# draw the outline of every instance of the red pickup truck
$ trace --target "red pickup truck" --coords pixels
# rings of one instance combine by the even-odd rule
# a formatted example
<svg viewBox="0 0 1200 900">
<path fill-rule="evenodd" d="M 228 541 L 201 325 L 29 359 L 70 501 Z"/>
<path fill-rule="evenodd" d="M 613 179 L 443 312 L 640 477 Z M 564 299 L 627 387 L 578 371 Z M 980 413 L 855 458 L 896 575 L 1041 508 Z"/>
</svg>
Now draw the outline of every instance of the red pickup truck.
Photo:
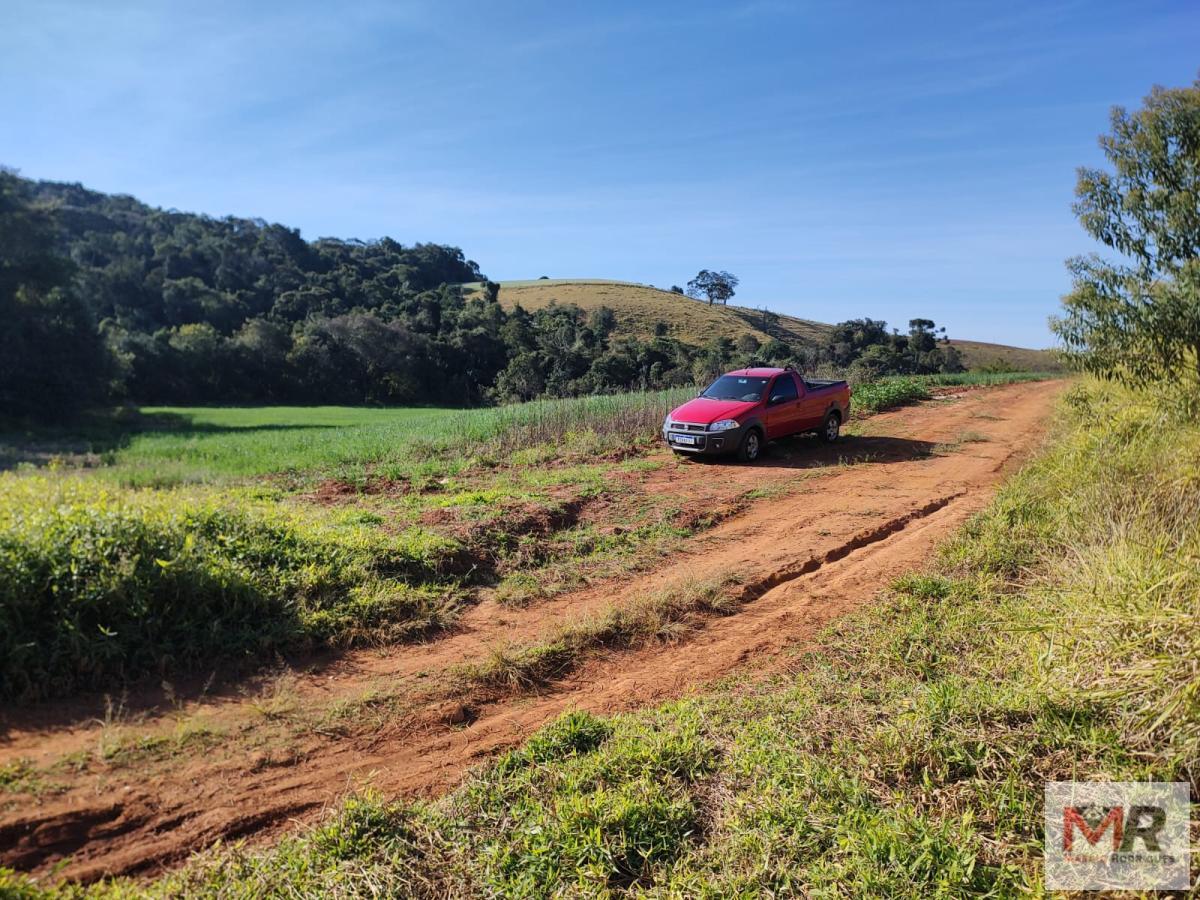
<svg viewBox="0 0 1200 900">
<path fill-rule="evenodd" d="M 814 432 L 827 442 L 837 441 L 842 424 L 849 416 L 851 395 L 847 382 L 807 380 L 790 368 L 750 368 L 733 371 L 721 376 L 694 399 L 671 411 L 663 423 L 663 437 L 672 450 L 679 454 L 712 456 L 736 453 L 741 461 L 751 462 L 757 459 L 767 441 L 797 433 Z"/>
</svg>

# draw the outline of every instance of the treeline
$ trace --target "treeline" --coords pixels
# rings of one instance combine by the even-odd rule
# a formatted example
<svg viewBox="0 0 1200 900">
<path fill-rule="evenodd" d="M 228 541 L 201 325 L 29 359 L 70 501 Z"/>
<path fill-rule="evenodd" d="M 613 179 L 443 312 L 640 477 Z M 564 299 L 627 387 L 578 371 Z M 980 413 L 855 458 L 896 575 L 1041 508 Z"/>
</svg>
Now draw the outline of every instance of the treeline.
<svg viewBox="0 0 1200 900">
<path fill-rule="evenodd" d="M 70 184 L 31 181 L 0 169 L 0 412 L 9 417 L 59 418 L 90 405 L 117 402 L 200 404 L 210 403 L 469 404 L 691 384 L 737 364 L 856 365 L 865 373 L 954 370 L 958 363 L 951 349 L 939 347 L 933 323 L 916 319 L 908 337 L 887 333 L 883 323 L 864 320 L 839 326 L 826 347 L 717 337 L 701 347 L 678 341 L 662 323 L 650 340 L 617 337 L 613 312 L 554 305 L 533 313 L 500 307 L 497 287 L 457 248 L 431 244 L 405 246 L 393 241 L 303 240 L 297 230 L 255 219 L 215 218 L 150 207 L 130 197 L 103 194 Z"/>
<path fill-rule="evenodd" d="M 959 372 L 964 369 L 960 352 L 948 343 L 944 327 L 939 328 L 933 320 L 921 318 L 910 320 L 908 334 L 889 330 L 885 321 L 862 318 L 835 325 L 825 347 L 824 360 L 834 367 L 847 370 L 859 380 L 868 380 L 889 374 L 925 374 Z"/>
</svg>

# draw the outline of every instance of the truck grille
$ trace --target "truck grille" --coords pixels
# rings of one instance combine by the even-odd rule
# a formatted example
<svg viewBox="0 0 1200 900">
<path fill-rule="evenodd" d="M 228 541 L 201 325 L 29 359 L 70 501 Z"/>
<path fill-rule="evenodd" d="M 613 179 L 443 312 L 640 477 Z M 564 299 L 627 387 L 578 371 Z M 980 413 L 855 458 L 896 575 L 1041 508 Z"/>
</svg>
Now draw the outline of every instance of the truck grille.
<svg viewBox="0 0 1200 900">
<path fill-rule="evenodd" d="M 702 433 L 706 430 L 706 426 L 701 424 L 678 422 L 672 421 L 669 425 L 669 430 L 684 432 Z"/>
</svg>

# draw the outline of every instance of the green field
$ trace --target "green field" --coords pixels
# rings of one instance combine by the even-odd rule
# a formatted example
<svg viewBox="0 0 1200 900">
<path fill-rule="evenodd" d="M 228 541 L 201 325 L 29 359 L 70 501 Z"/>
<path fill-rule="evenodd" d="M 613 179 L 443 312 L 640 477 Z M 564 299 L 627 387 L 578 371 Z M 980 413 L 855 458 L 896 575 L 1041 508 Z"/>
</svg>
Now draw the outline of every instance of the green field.
<svg viewBox="0 0 1200 900">
<path fill-rule="evenodd" d="M 23 458 L 67 468 L 83 466 L 92 474 L 130 486 L 170 486 L 178 484 L 213 483 L 288 472 L 302 479 L 318 477 L 362 478 L 369 469 L 388 478 L 457 469 L 474 458 L 523 450 L 551 442 L 569 447 L 575 442 L 638 441 L 655 434 L 667 410 L 695 393 L 691 388 L 664 391 L 529 402 L 517 405 L 468 410 L 458 409 L 331 407 L 146 407 L 117 419 L 97 419 L 80 432 L 64 434 L 59 431 L 0 435 L 0 460 L 15 468 Z"/>
</svg>

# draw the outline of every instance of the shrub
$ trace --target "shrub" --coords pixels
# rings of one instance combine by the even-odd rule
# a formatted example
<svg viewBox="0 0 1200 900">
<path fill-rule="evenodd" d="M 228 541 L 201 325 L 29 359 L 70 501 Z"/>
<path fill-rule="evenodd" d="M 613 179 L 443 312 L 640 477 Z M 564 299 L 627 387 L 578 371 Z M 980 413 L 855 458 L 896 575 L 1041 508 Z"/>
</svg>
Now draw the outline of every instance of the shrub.
<svg viewBox="0 0 1200 900">
<path fill-rule="evenodd" d="M 283 515 L 252 504 L 210 494 L 117 490 L 86 478 L 0 476 L 0 696 L 42 697 L 125 678 L 191 668 L 204 660 L 260 656 L 308 642 L 331 642 L 428 619 L 435 600 L 398 582 L 386 585 L 376 577 L 378 570 L 421 572 L 432 563 L 416 547 L 366 547 L 326 537 Z"/>
</svg>

